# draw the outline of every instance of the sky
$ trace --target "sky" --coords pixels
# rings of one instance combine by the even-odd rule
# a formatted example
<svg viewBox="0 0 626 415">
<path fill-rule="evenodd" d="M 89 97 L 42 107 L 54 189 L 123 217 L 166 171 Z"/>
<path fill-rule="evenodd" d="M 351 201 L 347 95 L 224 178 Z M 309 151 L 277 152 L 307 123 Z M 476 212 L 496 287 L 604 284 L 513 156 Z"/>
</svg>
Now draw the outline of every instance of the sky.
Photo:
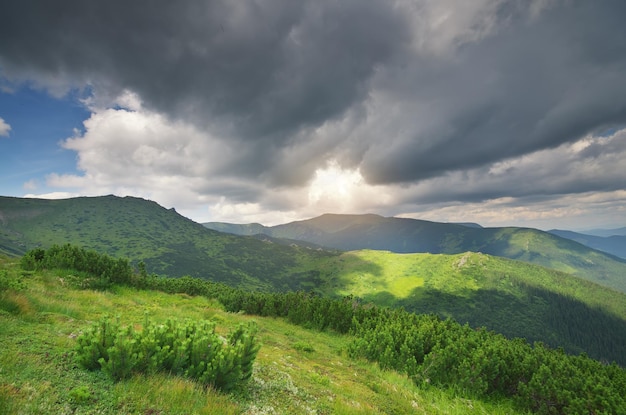
<svg viewBox="0 0 626 415">
<path fill-rule="evenodd" d="M 486 226 L 525 226 L 543 229 L 619 228 L 626 225 L 626 23 L 626 3 L 622 0 L 275 0 L 151 0 L 90 2 L 81 0 L 23 0 L 0 4 L 0 196 L 55 198 L 114 194 L 147 198 L 199 222 L 219 221 L 273 225 L 330 213 L 372 213 L 445 222 L 476 222 Z"/>
</svg>

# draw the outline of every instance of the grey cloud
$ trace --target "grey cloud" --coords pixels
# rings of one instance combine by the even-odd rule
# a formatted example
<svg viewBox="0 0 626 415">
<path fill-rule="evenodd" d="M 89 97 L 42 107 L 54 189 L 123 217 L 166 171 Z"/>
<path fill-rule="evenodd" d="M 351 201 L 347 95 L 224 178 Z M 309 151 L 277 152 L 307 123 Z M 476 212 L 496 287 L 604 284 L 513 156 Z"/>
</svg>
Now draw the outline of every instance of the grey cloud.
<svg viewBox="0 0 626 415">
<path fill-rule="evenodd" d="M 239 181 L 219 180 L 221 181 L 203 183 L 193 188 L 193 190 L 204 194 L 219 195 L 224 197 L 234 203 L 243 203 L 261 198 L 263 195 L 263 189 L 259 186 L 254 186 L 254 184 Z"/>
<path fill-rule="evenodd" d="M 387 123 L 401 122 L 409 132 L 403 136 L 388 137 L 386 147 L 369 152 L 364 158 L 363 171 L 368 180 L 375 183 L 410 182 L 440 175 L 447 171 L 473 168 L 503 158 L 515 156 L 573 141 L 596 129 L 626 123 L 626 28 L 618 16 L 626 15 L 626 3 L 604 1 L 600 2 L 571 2 L 535 18 L 517 14 L 508 19 L 507 23 L 481 41 L 464 45 L 451 57 L 433 57 L 426 64 L 420 55 L 411 63 L 413 70 L 401 72 L 395 69 L 389 72 L 389 77 L 400 78 L 401 91 L 389 90 L 390 99 L 412 97 L 405 109 L 417 108 L 412 120 L 404 116 L 392 118 Z M 385 80 L 385 87 L 394 86 L 393 81 Z M 418 112 L 426 107 L 424 117 Z"/>
<path fill-rule="evenodd" d="M 87 2 L 81 0 L 54 2 L 25 0 L 4 5 L 2 12 L 0 62 L 8 76 L 25 72 L 42 77 L 66 77 L 78 84 L 88 82 L 106 89 L 113 95 L 126 87 L 137 92 L 149 107 L 177 117 L 191 118 L 196 124 L 212 120 L 222 128 L 222 133 L 239 137 L 272 137 L 283 140 L 287 134 L 303 126 L 314 125 L 337 116 L 367 93 L 367 82 L 377 65 L 385 61 L 408 35 L 401 16 L 383 2 L 335 1 L 298 2 L 278 0 L 264 2 L 192 1 L 125 1 Z"/>
<path fill-rule="evenodd" d="M 572 144 L 566 144 L 554 149 L 540 151 L 520 157 L 507 160 L 488 166 L 462 171 L 450 172 L 443 175 L 422 181 L 403 193 L 398 201 L 399 205 L 412 205 L 442 203 L 453 201 L 475 203 L 483 202 L 504 197 L 523 198 L 528 202 L 557 198 L 564 195 L 619 191 L 624 189 L 624 177 L 626 154 L 626 128 L 606 137 L 586 137 Z"/>
</svg>

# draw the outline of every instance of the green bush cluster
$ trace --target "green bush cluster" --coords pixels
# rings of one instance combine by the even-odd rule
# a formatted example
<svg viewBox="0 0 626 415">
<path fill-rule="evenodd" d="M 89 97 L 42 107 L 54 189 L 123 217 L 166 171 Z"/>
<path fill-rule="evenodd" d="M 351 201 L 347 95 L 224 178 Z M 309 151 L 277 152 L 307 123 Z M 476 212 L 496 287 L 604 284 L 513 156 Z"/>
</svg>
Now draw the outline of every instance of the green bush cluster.
<svg viewBox="0 0 626 415">
<path fill-rule="evenodd" d="M 248 314 L 273 317 L 286 317 L 289 322 L 308 328 L 323 330 L 330 329 L 340 333 L 349 333 L 352 323 L 352 318 L 358 310 L 357 302 L 353 297 L 349 296 L 341 300 L 334 299 L 300 291 L 280 293 L 270 293 L 250 292 L 231 288 L 230 290 L 220 292 L 217 298 L 224 306 L 227 311 L 235 312 L 242 311 Z"/>
<path fill-rule="evenodd" d="M 529 344 L 523 339 L 507 339 L 502 335 L 482 329 L 476 329 L 434 316 L 413 315 L 400 310 L 390 310 L 361 322 L 356 322 L 355 333 L 356 338 L 349 348 L 349 354 L 353 357 L 363 357 L 384 367 L 407 373 L 416 384 L 452 387 L 472 396 L 485 397 L 511 397 L 520 407 L 541 414 L 624 413 L 626 409 L 626 372 L 616 364 L 606 365 L 582 355 L 574 356 L 565 354 L 562 350 L 549 348 L 540 343 Z"/>
<path fill-rule="evenodd" d="M 260 346 L 255 342 L 256 324 L 238 325 L 225 339 L 215 333 L 215 324 L 207 321 L 197 322 L 180 322 L 169 318 L 164 324 L 156 324 L 146 317 L 142 331 L 135 331 L 132 326 L 122 326 L 118 320 L 105 317 L 77 338 L 77 359 L 80 365 L 89 370 L 101 370 L 115 380 L 125 379 L 135 374 L 144 373 L 166 372 L 187 377 L 220 390 L 229 391 L 243 384 L 251 377 L 253 364 Z"/>
<path fill-rule="evenodd" d="M 295 324 L 319 330 L 331 330 L 341 333 L 350 333 L 355 337 L 347 351 L 352 358 L 363 358 L 378 363 L 381 367 L 405 373 L 419 386 L 432 385 L 454 388 L 471 397 L 512 398 L 520 408 L 541 414 L 626 413 L 626 372 L 616 364 L 607 365 L 583 355 L 576 356 L 565 354 L 562 350 L 548 348 L 541 343 L 529 344 L 525 339 L 510 339 L 482 328 L 476 329 L 430 314 L 413 314 L 400 309 L 389 309 L 361 303 L 357 298 L 332 299 L 305 292 L 270 293 L 249 292 L 205 281 L 191 283 L 195 291 L 219 300 L 228 311 L 275 317 L 283 317 Z M 183 288 L 182 284 L 166 279 L 159 283 Z M 204 283 L 204 289 L 197 288 Z"/>
<path fill-rule="evenodd" d="M 112 284 L 130 284 L 133 276 L 133 269 L 127 259 L 116 259 L 104 254 L 100 254 L 95 251 L 89 250 L 69 244 L 63 245 L 54 245 L 48 249 L 37 248 L 27 252 L 21 259 L 21 267 L 26 270 L 57 269 L 63 269 L 86 273 L 94 279 L 91 283 L 94 287 L 106 286 Z"/>
</svg>

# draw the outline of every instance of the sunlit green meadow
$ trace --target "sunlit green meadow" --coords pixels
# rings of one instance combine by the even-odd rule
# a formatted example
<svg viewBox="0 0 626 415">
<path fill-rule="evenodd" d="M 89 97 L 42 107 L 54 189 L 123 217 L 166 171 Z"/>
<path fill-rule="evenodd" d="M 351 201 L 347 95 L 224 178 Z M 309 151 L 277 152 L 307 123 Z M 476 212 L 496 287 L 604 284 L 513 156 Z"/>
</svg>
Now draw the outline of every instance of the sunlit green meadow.
<svg viewBox="0 0 626 415">
<path fill-rule="evenodd" d="M 517 414 L 507 402 L 495 404 L 457 397 L 454 392 L 432 388 L 420 389 L 404 376 L 392 371 L 381 371 L 376 365 L 347 359 L 345 349 L 351 338 L 333 333 L 322 333 L 291 325 L 280 319 L 258 318 L 223 311 L 220 304 L 210 299 L 120 288 L 105 292 L 71 289 L 72 276 L 50 272 L 25 276 L 9 258 L 0 260 L 5 277 L 21 281 L 21 289 L 9 289 L 0 293 L 0 414 L 317 414 L 464 414 L 468 413 Z M 235 324 L 254 319 L 260 328 L 258 337 L 262 345 L 256 361 L 253 377 L 244 389 L 228 394 L 205 388 L 190 380 L 166 374 L 139 376 L 115 384 L 101 372 L 89 372 L 77 366 L 74 357 L 75 339 L 81 332 L 104 315 L 120 316 L 122 323 L 140 326 L 147 312 L 154 322 L 171 318 L 216 320 L 218 331 L 225 333 Z"/>
</svg>

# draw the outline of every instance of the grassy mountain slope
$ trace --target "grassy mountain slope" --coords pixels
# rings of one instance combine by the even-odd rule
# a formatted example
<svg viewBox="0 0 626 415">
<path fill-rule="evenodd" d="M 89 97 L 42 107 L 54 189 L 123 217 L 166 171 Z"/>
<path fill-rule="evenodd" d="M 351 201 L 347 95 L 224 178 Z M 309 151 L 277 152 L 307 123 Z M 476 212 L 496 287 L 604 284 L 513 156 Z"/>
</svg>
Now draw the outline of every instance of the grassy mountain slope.
<svg viewBox="0 0 626 415">
<path fill-rule="evenodd" d="M 312 279 L 307 273 L 316 259 L 332 254 L 325 251 L 309 249 L 263 241 L 249 237 L 240 237 L 213 231 L 153 202 L 138 198 L 106 196 L 102 197 L 86 197 L 62 200 L 47 200 L 0 197 L 0 249 L 6 253 L 19 254 L 38 246 L 48 247 L 54 244 L 72 243 L 117 257 L 124 257 L 134 261 L 144 260 L 150 272 L 172 276 L 191 275 L 253 288 L 272 289 L 297 289 L 301 278 Z"/>
<path fill-rule="evenodd" d="M 437 254 L 396 254 L 383 251 L 364 250 L 344 253 L 339 258 L 329 258 L 320 269 L 323 275 L 339 275 L 331 279 L 322 294 L 352 294 L 377 304 L 403 308 L 418 313 L 434 313 L 468 323 L 474 327 L 483 326 L 511 337 L 524 337 L 531 341 L 542 341 L 555 347 L 560 346 L 573 353 L 585 351 L 595 358 L 626 364 L 626 295 L 591 282 L 551 269 L 509 259 L 471 252 L 453 255 Z"/>
<path fill-rule="evenodd" d="M 626 260 L 626 235 L 596 236 L 564 230 L 554 230 L 550 230 L 549 233 L 575 241 L 591 248 L 602 251 Z"/>
<path fill-rule="evenodd" d="M 363 249 L 386 250 L 399 253 L 413 253 L 418 252 L 455 254 L 469 251 L 486 253 L 492 255 L 529 262 L 567 272 L 626 293 L 626 260 L 621 259 L 590 248 L 574 241 L 534 229 L 509 227 L 505 228 L 483 228 L 402 218 L 386 218 L 375 215 L 343 215 L 327 214 L 316 218 L 266 228 L 266 233 L 275 237 L 305 240 L 320 245 L 349 251 Z"/>
<path fill-rule="evenodd" d="M 155 322 L 171 318 L 216 321 L 218 332 L 226 332 L 237 323 L 251 321 L 251 316 L 226 312 L 216 301 L 181 294 L 173 295 L 120 287 L 111 292 L 71 289 L 62 278 L 67 276 L 57 271 L 23 275 L 21 290 L 0 293 L 1 305 L 14 304 L 10 312 L 0 309 L 0 413 L 5 414 L 174 414 L 398 414 L 519 414 L 510 401 L 500 400 L 496 403 L 459 397 L 452 391 L 418 387 L 406 377 L 393 371 L 381 371 L 376 364 L 347 358 L 345 351 L 351 337 L 305 329 L 287 323 L 283 319 L 254 317 L 260 329 L 258 336 L 262 346 L 254 365 L 253 377 L 244 390 L 230 394 L 218 393 L 183 378 L 164 374 L 145 375 L 114 383 L 101 372 L 89 372 L 78 367 L 74 359 L 76 336 L 104 315 L 119 315 L 123 324 L 141 324 L 147 311 Z M 14 277 L 21 273 L 12 260 L 0 256 L 0 273 Z"/>
</svg>

